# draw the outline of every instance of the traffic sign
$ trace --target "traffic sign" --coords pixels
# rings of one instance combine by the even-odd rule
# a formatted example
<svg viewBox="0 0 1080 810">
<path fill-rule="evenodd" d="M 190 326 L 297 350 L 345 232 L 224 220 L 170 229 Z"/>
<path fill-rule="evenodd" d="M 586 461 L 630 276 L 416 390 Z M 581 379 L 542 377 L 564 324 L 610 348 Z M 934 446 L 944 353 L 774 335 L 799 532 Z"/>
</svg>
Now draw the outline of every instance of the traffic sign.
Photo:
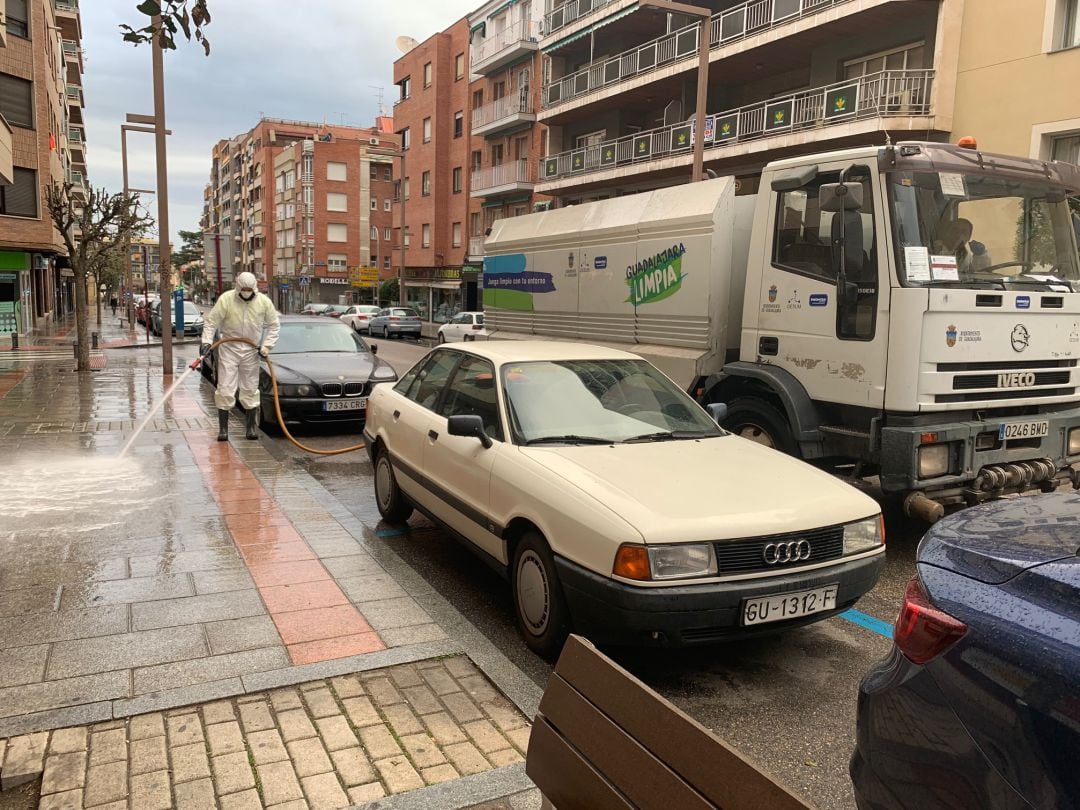
<svg viewBox="0 0 1080 810">
<path fill-rule="evenodd" d="M 300 276 L 299 279 L 299 284 L 302 286 L 307 286 L 311 283 L 309 277 L 305 276 Z"/>
</svg>

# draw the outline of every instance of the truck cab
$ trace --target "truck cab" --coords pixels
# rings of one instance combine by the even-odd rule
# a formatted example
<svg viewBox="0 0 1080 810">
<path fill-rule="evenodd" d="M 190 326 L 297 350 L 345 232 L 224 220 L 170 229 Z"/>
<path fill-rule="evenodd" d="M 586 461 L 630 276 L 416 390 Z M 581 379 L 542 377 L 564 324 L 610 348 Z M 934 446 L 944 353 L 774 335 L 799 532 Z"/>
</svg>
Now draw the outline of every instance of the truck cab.
<svg viewBox="0 0 1080 810">
<path fill-rule="evenodd" d="M 982 153 L 976 147 L 914 142 L 806 156 L 769 164 L 761 178 L 747 263 L 738 356 L 697 384 L 702 401 L 728 403 L 728 426 L 741 435 L 823 464 L 846 465 L 854 477 L 877 475 L 885 494 L 903 494 L 907 512 L 934 521 L 947 505 L 971 503 L 1033 488 L 1049 490 L 1065 483 L 1080 485 L 1080 263 L 1077 246 L 1080 208 L 1070 197 L 1080 191 L 1080 169 L 1068 164 Z"/>
</svg>

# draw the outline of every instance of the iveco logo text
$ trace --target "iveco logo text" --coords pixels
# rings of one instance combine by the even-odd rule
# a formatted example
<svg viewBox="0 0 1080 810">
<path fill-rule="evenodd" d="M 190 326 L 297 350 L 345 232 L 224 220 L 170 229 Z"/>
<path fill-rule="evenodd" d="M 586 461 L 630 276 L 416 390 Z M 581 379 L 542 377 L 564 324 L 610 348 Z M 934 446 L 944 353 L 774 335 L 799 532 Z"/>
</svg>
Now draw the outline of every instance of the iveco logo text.
<svg viewBox="0 0 1080 810">
<path fill-rule="evenodd" d="M 997 378 L 998 382 L 998 387 L 1005 388 L 1028 387 L 1035 385 L 1036 378 L 1034 372 L 1027 372 L 1025 373 L 1007 373 L 999 374 Z"/>
<path fill-rule="evenodd" d="M 771 565 L 805 560 L 809 558 L 811 553 L 811 547 L 808 541 L 804 540 L 778 543 L 770 543 L 765 546 L 763 556 L 765 563 Z"/>
</svg>

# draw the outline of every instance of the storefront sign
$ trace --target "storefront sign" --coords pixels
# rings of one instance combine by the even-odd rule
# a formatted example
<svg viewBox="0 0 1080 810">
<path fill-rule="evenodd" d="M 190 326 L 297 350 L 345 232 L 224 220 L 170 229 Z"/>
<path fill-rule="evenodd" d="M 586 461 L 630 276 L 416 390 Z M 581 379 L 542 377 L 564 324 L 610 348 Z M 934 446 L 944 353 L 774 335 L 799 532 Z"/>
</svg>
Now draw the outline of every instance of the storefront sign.
<svg viewBox="0 0 1080 810">
<path fill-rule="evenodd" d="M 348 285 L 350 281 L 346 278 L 338 278 L 320 277 L 317 279 L 320 284 L 343 285 Z"/>
</svg>

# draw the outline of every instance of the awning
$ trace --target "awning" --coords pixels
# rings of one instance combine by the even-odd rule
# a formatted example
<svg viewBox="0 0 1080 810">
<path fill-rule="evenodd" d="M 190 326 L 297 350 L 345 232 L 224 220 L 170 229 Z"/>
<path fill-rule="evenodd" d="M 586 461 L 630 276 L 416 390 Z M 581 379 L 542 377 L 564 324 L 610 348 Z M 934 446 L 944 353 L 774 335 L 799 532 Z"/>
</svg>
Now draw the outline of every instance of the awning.
<svg viewBox="0 0 1080 810">
<path fill-rule="evenodd" d="M 470 29 L 470 34 L 474 33 L 479 30 L 483 32 L 486 37 L 486 21 L 480 21 L 472 26 Z"/>
<path fill-rule="evenodd" d="M 513 5 L 516 0 L 507 0 L 504 2 L 488 14 L 487 19 L 491 19 L 501 13 L 508 8 Z"/>
<path fill-rule="evenodd" d="M 628 15 L 637 10 L 637 2 L 575 33 L 570 35 L 543 49 L 544 53 L 548 53 L 585 36 L 591 33 L 597 29 L 611 23 Z"/>
</svg>

